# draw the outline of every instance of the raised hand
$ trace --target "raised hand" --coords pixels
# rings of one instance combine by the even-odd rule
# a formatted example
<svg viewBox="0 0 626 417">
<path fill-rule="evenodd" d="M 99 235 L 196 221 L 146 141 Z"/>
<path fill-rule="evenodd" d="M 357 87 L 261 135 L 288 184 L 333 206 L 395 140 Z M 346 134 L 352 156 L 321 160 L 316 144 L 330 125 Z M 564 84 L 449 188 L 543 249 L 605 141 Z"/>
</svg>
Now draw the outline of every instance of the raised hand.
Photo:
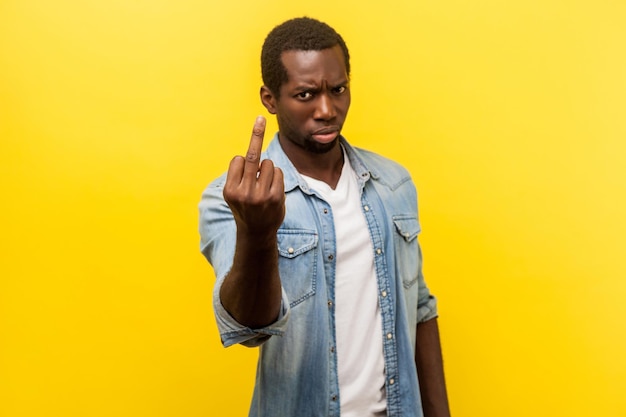
<svg viewBox="0 0 626 417">
<path fill-rule="evenodd" d="M 274 166 L 271 160 L 260 161 L 261 152 L 266 123 L 265 119 L 259 115 L 255 122 L 249 147 L 245 158 L 237 155 L 230 163 L 223 192 L 224 199 L 231 208 L 237 227 L 237 238 L 233 264 L 220 289 L 220 299 L 224 307 L 239 323 L 252 328 L 263 327 L 273 322 L 278 316 L 281 304 L 281 284 L 278 269 L 277 231 L 283 221 L 285 213 L 285 197 L 282 171 Z"/>
<path fill-rule="evenodd" d="M 255 122 L 248 150 L 245 158 L 241 156 L 234 157 L 230 164 L 223 192 L 224 199 L 230 207 L 237 225 L 239 237 L 243 234 L 250 237 L 260 237 L 275 235 L 284 218 L 285 212 L 285 201 L 283 175 L 282 171 L 274 165 L 272 161 L 267 159 L 260 162 L 260 158 L 265 131 L 266 121 L 264 117 L 258 116 Z"/>
</svg>

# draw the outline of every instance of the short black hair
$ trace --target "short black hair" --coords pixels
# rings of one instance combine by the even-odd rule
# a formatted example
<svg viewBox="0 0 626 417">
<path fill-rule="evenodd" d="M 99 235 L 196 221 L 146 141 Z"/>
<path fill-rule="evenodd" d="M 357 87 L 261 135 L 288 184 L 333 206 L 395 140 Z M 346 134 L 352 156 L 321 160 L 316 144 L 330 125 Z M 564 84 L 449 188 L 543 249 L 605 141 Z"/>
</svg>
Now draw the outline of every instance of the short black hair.
<svg viewBox="0 0 626 417">
<path fill-rule="evenodd" d="M 279 96 L 282 84 L 288 81 L 288 75 L 282 61 L 282 53 L 290 50 L 318 51 L 331 48 L 337 45 L 341 47 L 344 56 L 347 76 L 351 75 L 348 49 L 342 37 L 329 25 L 318 20 L 307 17 L 301 17 L 289 20 L 275 27 L 267 36 L 263 45 L 261 55 L 261 66 L 263 82 L 274 95 Z"/>
</svg>

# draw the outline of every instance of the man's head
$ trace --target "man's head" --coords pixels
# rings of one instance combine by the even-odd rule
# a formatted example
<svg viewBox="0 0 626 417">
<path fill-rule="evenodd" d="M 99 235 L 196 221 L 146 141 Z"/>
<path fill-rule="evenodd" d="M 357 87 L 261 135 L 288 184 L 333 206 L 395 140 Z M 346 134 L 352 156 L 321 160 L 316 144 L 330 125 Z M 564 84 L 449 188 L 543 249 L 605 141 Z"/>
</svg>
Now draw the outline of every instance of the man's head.
<svg viewBox="0 0 626 417">
<path fill-rule="evenodd" d="M 280 88 L 288 79 L 288 75 L 282 60 L 282 53 L 288 51 L 319 51 L 337 46 L 341 48 L 345 60 L 346 74 L 350 76 L 349 52 L 343 39 L 335 30 L 325 23 L 306 17 L 302 17 L 289 20 L 274 28 L 267 36 L 262 49 L 261 60 L 262 77 L 265 84 L 277 98 L 280 94 Z"/>
<path fill-rule="evenodd" d="M 276 115 L 279 128 L 279 139 L 283 148 L 293 162 L 296 152 L 304 151 L 303 155 L 318 154 L 325 154 L 331 151 L 340 152 L 339 136 L 349 108 L 351 99 L 349 84 L 348 52 L 343 40 L 334 30 L 324 23 L 308 18 L 301 18 L 288 21 L 275 28 L 268 36 L 264 45 L 262 56 L 263 77 L 265 84 L 260 90 L 260 97 L 263 104 L 270 113 Z"/>
</svg>

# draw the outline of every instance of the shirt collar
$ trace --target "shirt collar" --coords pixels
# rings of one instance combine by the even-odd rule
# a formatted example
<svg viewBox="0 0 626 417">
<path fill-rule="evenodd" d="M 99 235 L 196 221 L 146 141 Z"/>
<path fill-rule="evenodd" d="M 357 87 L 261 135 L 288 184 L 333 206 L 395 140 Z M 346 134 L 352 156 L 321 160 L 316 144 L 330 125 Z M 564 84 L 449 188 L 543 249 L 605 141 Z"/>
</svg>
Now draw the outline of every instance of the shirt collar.
<svg viewBox="0 0 626 417">
<path fill-rule="evenodd" d="M 276 133 L 263 156 L 266 159 L 271 159 L 275 166 L 279 167 L 283 171 L 284 179 L 285 193 L 289 192 L 298 187 L 305 193 L 310 194 L 311 192 L 308 185 L 298 172 L 295 167 L 284 152 L 280 144 L 278 137 L 278 133 Z M 356 149 L 352 148 L 344 137 L 341 135 L 339 139 L 345 150 L 353 169 L 356 173 L 361 186 L 372 177 L 377 178 L 378 176 L 368 168 L 364 161 L 359 156 Z"/>
</svg>

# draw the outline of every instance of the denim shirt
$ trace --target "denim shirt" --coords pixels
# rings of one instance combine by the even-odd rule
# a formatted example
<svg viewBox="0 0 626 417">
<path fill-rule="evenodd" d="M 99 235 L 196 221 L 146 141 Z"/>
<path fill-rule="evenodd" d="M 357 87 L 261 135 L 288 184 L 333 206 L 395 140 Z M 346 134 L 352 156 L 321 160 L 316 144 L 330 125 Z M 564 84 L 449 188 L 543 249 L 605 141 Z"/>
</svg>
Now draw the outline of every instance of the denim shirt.
<svg viewBox="0 0 626 417">
<path fill-rule="evenodd" d="M 213 267 L 217 278 L 213 295 L 214 310 L 223 345 L 260 346 L 256 382 L 249 417 L 340 417 L 340 407 L 335 344 L 334 289 L 336 252 L 333 213 L 329 204 L 307 185 L 283 151 L 276 135 L 263 155 L 283 170 L 286 199 L 286 216 L 277 233 L 282 296 L 281 312 L 276 322 L 264 328 L 253 329 L 241 325 L 224 309 L 219 298 L 219 289 L 232 264 L 235 248 L 236 226 L 232 215 L 222 196 L 225 174 L 210 184 L 203 194 L 200 209 L 201 250 Z M 419 417 L 423 415 L 414 358 L 416 324 L 437 317 L 436 300 L 425 285 L 421 267 L 422 259 L 417 237 L 420 231 L 418 218 L 416 190 L 408 172 L 398 164 L 373 153 L 352 147 L 341 137 L 341 142 L 358 177 L 361 190 L 361 205 L 373 244 L 382 327 L 387 399 L 387 416 L 392 417 Z"/>
</svg>

